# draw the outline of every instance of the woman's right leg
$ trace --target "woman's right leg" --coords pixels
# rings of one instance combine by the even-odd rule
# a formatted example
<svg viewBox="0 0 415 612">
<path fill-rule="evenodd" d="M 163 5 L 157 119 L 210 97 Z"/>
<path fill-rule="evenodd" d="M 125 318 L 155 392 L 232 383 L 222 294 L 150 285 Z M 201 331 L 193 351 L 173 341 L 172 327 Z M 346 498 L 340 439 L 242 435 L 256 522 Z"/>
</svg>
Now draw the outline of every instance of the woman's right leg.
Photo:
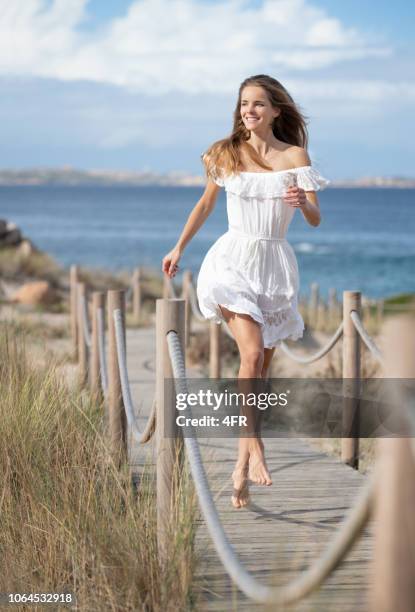
<svg viewBox="0 0 415 612">
<path fill-rule="evenodd" d="M 232 477 L 234 482 L 234 493 L 232 499 L 233 506 L 239 508 L 246 505 L 248 501 L 248 494 L 247 481 L 249 468 L 249 476 L 252 480 L 261 484 L 271 484 L 271 479 L 265 464 L 262 440 L 256 434 L 256 427 L 255 423 L 256 415 L 255 409 L 248 409 L 244 413 L 248 418 L 247 435 L 240 436 L 239 440 L 238 457 Z M 242 379 L 261 378 L 264 364 L 264 350 L 262 332 L 259 324 L 248 315 L 236 313 L 219 305 L 225 319 L 233 335 L 238 346 L 241 361 L 238 376 L 242 388 L 247 387 L 245 392 L 249 392 L 248 386 L 252 385 L 251 380 L 246 381 Z"/>
</svg>

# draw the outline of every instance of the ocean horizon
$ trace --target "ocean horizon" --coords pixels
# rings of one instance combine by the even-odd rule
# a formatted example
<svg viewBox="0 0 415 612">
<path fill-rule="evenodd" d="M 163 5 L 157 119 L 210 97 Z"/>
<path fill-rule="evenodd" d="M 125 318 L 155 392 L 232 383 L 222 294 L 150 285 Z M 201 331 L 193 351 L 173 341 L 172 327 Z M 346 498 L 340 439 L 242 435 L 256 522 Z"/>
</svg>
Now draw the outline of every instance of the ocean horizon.
<svg viewBox="0 0 415 612">
<path fill-rule="evenodd" d="M 161 273 L 161 260 L 174 246 L 192 209 L 203 193 L 203 188 L 186 186 L 49 186 L 0 186 L 0 217 L 15 223 L 38 248 L 50 254 L 64 267 L 74 264 L 113 271 L 130 270 L 141 265 Z M 318 193 L 322 218 L 319 227 L 309 226 L 300 211 L 296 211 L 286 237 L 296 252 L 300 275 L 300 297 L 308 296 L 311 282 L 318 282 L 323 297 L 334 287 L 340 295 L 345 290 L 359 290 L 369 298 L 389 297 L 401 293 L 415 292 L 414 266 L 415 262 L 415 226 L 414 189 L 397 188 L 330 188 Z M 221 191 L 214 210 L 187 246 L 179 263 L 181 271 L 189 268 L 196 279 L 203 258 L 209 248 L 227 230 L 226 193 Z"/>
</svg>

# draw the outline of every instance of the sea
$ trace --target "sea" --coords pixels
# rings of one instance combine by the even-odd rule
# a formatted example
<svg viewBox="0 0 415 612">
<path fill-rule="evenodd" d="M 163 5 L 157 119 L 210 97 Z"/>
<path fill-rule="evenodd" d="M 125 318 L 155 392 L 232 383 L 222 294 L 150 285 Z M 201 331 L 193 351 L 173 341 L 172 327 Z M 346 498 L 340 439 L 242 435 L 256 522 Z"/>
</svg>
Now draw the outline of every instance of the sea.
<svg viewBox="0 0 415 612">
<path fill-rule="evenodd" d="M 174 247 L 190 213 L 203 193 L 203 187 L 167 186 L 0 186 L 0 218 L 14 222 L 38 248 L 49 253 L 62 265 L 67 268 L 72 264 L 115 271 L 131 271 L 139 265 L 152 269 L 161 275 L 162 258 Z M 319 227 L 312 227 L 305 220 L 300 210 L 296 211 L 286 237 L 296 253 L 300 274 L 300 297 L 308 297 L 312 282 L 317 282 L 323 299 L 330 288 L 335 288 L 339 296 L 344 290 L 359 290 L 369 298 L 384 298 L 415 291 L 415 190 L 394 188 L 343 188 L 329 187 L 318 194 L 322 219 Z M 195 281 L 204 256 L 212 244 L 227 230 L 226 193 L 222 190 L 211 214 L 185 249 L 179 264 L 181 269 L 191 269 Z M 180 281 L 180 273 L 174 278 Z"/>
</svg>

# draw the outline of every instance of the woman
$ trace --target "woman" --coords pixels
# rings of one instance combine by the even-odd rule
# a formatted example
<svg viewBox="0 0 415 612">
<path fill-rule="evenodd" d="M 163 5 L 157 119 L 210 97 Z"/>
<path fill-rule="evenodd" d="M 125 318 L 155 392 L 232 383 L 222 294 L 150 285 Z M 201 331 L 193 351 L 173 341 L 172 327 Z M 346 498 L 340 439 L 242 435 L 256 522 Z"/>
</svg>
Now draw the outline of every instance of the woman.
<svg viewBox="0 0 415 612">
<path fill-rule="evenodd" d="M 191 213 L 176 245 L 162 260 L 162 270 L 173 278 L 179 269 L 178 263 L 185 247 L 213 210 L 220 187 L 225 187 L 227 194 L 227 209 L 229 228 L 209 249 L 202 263 L 197 280 L 197 293 L 199 306 L 203 316 L 218 323 L 226 321 L 236 341 L 240 355 L 239 380 L 265 378 L 276 346 L 286 339 L 297 340 L 303 336 L 304 323 L 297 307 L 299 276 L 295 254 L 285 235 L 296 209 L 300 209 L 306 221 L 313 226 L 318 226 L 321 220 L 318 200 L 315 191 L 326 187 L 328 183 L 311 164 L 307 149 L 308 138 L 305 120 L 290 95 L 280 82 L 268 75 L 258 75 L 245 79 L 240 86 L 231 136 L 213 144 L 202 156 L 208 180 L 204 193 Z M 237 509 L 245 506 L 249 500 L 248 480 L 265 485 L 273 484 L 265 460 L 263 441 L 256 431 L 249 436 L 240 436 L 238 458 L 232 476 L 234 484 L 232 503 Z"/>
</svg>

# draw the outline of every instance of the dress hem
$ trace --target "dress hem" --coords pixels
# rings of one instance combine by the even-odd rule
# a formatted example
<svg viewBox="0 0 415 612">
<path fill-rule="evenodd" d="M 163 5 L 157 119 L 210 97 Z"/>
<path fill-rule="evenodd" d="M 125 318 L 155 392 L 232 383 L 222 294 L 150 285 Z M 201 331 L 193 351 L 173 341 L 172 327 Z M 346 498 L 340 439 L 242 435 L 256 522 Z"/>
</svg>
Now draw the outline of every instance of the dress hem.
<svg viewBox="0 0 415 612">
<path fill-rule="evenodd" d="M 284 336 L 280 338 L 276 338 L 265 342 L 264 338 L 264 348 L 275 348 L 280 346 L 282 342 L 286 340 L 297 341 L 303 337 L 305 327 L 304 322 L 301 317 L 301 328 L 295 328 Z M 248 312 L 237 306 L 227 303 L 222 303 L 219 305 L 223 306 L 232 312 L 239 314 L 245 314 L 249 316 L 258 323 L 261 327 L 262 334 L 264 335 L 264 330 L 266 327 L 263 321 L 259 320 L 252 312 Z M 207 316 L 202 313 L 205 319 L 212 321 L 219 325 L 223 322 L 226 323 L 218 306 L 217 310 Z M 294 320 L 299 323 L 298 317 L 300 317 L 299 313 L 296 313 L 297 316 Z"/>
</svg>

